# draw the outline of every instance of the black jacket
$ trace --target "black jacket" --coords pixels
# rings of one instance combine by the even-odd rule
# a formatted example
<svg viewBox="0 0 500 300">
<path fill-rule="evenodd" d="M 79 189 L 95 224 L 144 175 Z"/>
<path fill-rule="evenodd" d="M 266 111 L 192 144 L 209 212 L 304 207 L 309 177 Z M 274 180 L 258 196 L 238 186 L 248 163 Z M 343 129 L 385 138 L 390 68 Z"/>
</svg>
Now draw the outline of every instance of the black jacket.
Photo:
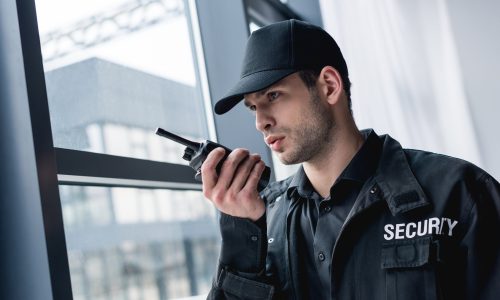
<svg viewBox="0 0 500 300">
<path fill-rule="evenodd" d="M 375 173 L 364 185 L 346 221 L 333 250 L 331 263 L 332 299 L 500 299 L 500 185 L 496 180 L 479 168 L 463 160 L 423 151 L 403 149 L 397 141 L 386 135 L 382 136 L 383 148 L 378 168 Z M 267 235 L 256 225 L 248 220 L 221 215 L 222 246 L 219 266 L 208 299 L 303 299 L 301 285 L 303 279 L 297 270 L 300 258 L 297 254 L 297 217 L 286 192 L 292 178 L 272 183 L 263 191 L 262 196 L 266 203 Z"/>
</svg>

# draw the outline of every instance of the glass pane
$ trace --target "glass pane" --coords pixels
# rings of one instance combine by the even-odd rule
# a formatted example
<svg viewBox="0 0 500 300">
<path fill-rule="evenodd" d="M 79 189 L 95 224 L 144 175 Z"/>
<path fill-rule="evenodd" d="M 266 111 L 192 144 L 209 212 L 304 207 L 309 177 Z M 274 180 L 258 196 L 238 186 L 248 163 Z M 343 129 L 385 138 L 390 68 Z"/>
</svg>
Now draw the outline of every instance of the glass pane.
<svg viewBox="0 0 500 300">
<path fill-rule="evenodd" d="M 220 238 L 214 208 L 198 191 L 180 191 L 153 189 L 116 188 L 81 186 L 62 186 L 60 190 L 71 277 L 74 299 L 140 299 L 155 300 L 187 298 L 192 299 L 205 299 L 210 287 L 218 259 Z"/>
<path fill-rule="evenodd" d="M 272 23 L 288 19 L 293 16 L 287 16 L 284 12 L 277 9 L 275 4 L 270 3 L 270 1 L 264 0 L 245 0 L 243 1 L 246 12 L 249 29 L 251 33 L 259 28 Z M 286 5 L 287 1 L 280 0 Z"/>
<path fill-rule="evenodd" d="M 203 102 L 193 44 L 187 4 L 181 0 L 106 0 L 37 0 L 37 11 L 54 143 L 58 147 L 139 158 L 173 162 L 181 162 L 183 147 L 154 135 L 154 129 L 159 126 L 178 134 L 199 140 L 208 138 L 208 134 Z"/>
</svg>

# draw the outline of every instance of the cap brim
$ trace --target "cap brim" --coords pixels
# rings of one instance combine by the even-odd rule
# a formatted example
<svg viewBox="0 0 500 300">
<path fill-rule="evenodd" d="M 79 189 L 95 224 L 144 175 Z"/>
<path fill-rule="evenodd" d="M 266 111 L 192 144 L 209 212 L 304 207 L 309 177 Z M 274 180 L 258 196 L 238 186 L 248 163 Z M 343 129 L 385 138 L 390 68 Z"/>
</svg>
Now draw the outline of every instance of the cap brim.
<svg viewBox="0 0 500 300">
<path fill-rule="evenodd" d="M 268 87 L 287 76 L 295 72 L 295 69 L 282 69 L 278 70 L 270 70 L 253 73 L 242 78 L 240 80 L 226 95 L 215 104 L 214 110 L 218 115 L 226 113 L 242 100 L 244 95 L 258 91 Z"/>
</svg>

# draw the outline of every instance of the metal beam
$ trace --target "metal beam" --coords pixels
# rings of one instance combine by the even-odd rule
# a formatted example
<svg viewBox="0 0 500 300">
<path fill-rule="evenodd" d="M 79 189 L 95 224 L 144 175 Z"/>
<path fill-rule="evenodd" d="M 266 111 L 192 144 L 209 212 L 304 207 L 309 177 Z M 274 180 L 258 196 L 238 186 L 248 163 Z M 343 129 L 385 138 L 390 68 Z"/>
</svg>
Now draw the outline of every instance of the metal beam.
<svg viewBox="0 0 500 300">
<path fill-rule="evenodd" d="M 114 10 L 97 14 L 63 29 L 59 29 L 49 32 L 41 37 L 43 53 L 45 62 L 49 62 L 67 55 L 75 51 L 86 49 L 111 40 L 116 38 L 171 19 L 184 13 L 183 1 L 179 0 L 142 0 L 130 2 L 118 7 Z"/>
<path fill-rule="evenodd" d="M 195 172 L 189 166 L 125 157 L 67 149 L 55 148 L 58 170 L 60 184 L 131 187 L 152 188 L 162 188 L 192 190 L 201 190 L 201 184 L 194 179 Z M 183 154 L 179 152 L 179 157 Z"/>
</svg>

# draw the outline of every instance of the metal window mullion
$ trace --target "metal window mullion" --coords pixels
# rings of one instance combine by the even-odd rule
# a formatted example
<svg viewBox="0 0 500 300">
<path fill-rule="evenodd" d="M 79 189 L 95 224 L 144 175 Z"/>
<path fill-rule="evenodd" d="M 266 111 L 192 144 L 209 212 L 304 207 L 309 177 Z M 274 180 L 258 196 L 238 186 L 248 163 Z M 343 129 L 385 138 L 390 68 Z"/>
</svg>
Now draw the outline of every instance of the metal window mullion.
<svg viewBox="0 0 500 300">
<path fill-rule="evenodd" d="M 214 117 L 212 109 L 212 104 L 209 87 L 203 45 L 201 37 L 200 27 L 196 3 L 196 0 L 188 0 L 185 2 L 188 7 L 186 14 L 188 18 L 188 27 L 190 28 L 191 36 L 191 42 L 194 61 L 198 71 L 196 76 L 201 89 L 204 106 L 207 125 L 210 140 L 217 141 L 217 133 L 216 133 Z"/>
<path fill-rule="evenodd" d="M 58 168 L 58 179 L 60 184 L 77 185 L 113 186 L 146 188 L 164 188 L 186 190 L 201 190 L 201 184 L 194 179 L 194 170 L 188 166 L 176 164 L 125 157 L 67 149 L 56 148 L 56 156 Z"/>
</svg>

